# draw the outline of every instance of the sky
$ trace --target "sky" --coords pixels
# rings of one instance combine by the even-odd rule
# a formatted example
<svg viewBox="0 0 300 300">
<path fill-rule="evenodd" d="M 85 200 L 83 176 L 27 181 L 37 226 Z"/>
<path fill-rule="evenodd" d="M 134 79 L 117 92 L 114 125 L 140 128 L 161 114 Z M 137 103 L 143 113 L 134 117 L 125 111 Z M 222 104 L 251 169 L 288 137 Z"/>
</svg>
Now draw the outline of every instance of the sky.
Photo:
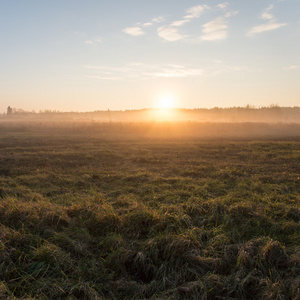
<svg viewBox="0 0 300 300">
<path fill-rule="evenodd" d="M 51 110 L 72 111 L 121 110 L 151 108 L 163 105 L 181 108 L 202 108 L 244 106 L 248 104 L 257 107 L 273 105 L 288 106 L 300 106 L 300 0 L 230 0 L 226 1 L 210 0 L 28 0 L 0 0 L 0 113 L 5 113 L 8 106 L 29 111 Z"/>
</svg>

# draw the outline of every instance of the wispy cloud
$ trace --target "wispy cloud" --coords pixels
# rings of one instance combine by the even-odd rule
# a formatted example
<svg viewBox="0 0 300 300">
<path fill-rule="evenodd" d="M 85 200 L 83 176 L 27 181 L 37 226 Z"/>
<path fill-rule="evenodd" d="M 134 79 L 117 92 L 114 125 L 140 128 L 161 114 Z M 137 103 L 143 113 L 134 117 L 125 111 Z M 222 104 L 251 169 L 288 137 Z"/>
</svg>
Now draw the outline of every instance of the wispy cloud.
<svg viewBox="0 0 300 300">
<path fill-rule="evenodd" d="M 200 17 L 201 14 L 207 9 L 209 9 L 209 6 L 205 5 L 196 5 L 198 6 L 194 6 L 186 10 L 186 16 L 185 14 L 184 19 L 191 19 Z"/>
<path fill-rule="evenodd" d="M 205 41 L 214 41 L 223 40 L 227 38 L 228 36 L 228 19 L 232 17 L 237 14 L 238 14 L 238 11 L 234 11 L 229 9 L 228 10 L 229 2 L 224 2 L 217 5 L 217 7 L 223 11 L 223 16 L 220 16 L 211 21 L 208 22 L 202 25 L 202 35 L 200 36 L 200 40 Z"/>
<path fill-rule="evenodd" d="M 288 71 L 289 70 L 295 70 L 300 69 L 300 65 L 291 65 L 286 67 L 283 69 Z"/>
<path fill-rule="evenodd" d="M 140 36 L 145 34 L 145 31 L 142 29 L 145 28 L 150 27 L 156 24 L 163 22 L 164 18 L 160 16 L 157 17 L 153 18 L 152 17 L 151 21 L 142 23 L 136 23 L 135 26 L 125 28 L 125 29 L 122 30 L 127 34 L 134 36 Z"/>
<path fill-rule="evenodd" d="M 199 18 L 205 10 L 209 9 L 210 7 L 206 5 L 196 5 L 198 6 L 194 6 L 186 10 L 186 14 L 183 17 L 183 19 L 175 21 L 170 24 L 170 26 L 177 27 L 184 25 L 184 24 L 192 21 L 192 19 Z"/>
<path fill-rule="evenodd" d="M 153 23 L 160 23 L 164 21 L 164 17 L 160 16 L 154 18 L 150 21 Z"/>
<path fill-rule="evenodd" d="M 157 31 L 158 36 L 164 39 L 164 40 L 172 42 L 182 40 L 187 36 L 179 32 L 178 27 L 180 27 L 187 23 L 191 22 L 194 18 L 199 18 L 202 13 L 207 9 L 209 9 L 209 6 L 205 5 L 196 5 L 198 6 L 194 6 L 187 9 L 185 14 L 182 19 L 174 21 L 171 24 L 159 27 Z"/>
<path fill-rule="evenodd" d="M 229 2 L 224 2 L 212 7 L 205 5 L 197 5 L 186 9 L 181 19 L 176 20 L 159 26 L 157 29 L 157 35 L 162 39 L 169 42 L 173 42 L 185 40 L 191 42 L 208 41 L 225 40 L 228 36 L 228 24 L 228 19 L 238 13 L 237 11 L 230 10 L 229 6 Z M 214 9 L 216 13 L 220 14 L 220 10 L 222 11 L 222 15 L 202 25 L 202 33 L 193 36 L 184 31 L 182 27 L 186 24 L 192 22 L 200 17 L 203 13 L 210 9 Z M 165 21 L 163 17 L 152 18 L 151 22 L 138 23 L 133 27 L 124 28 L 124 32 L 133 36 L 139 36 L 145 34 L 146 28 L 151 26 Z"/>
<path fill-rule="evenodd" d="M 286 23 L 281 23 L 271 22 L 273 23 L 269 23 L 256 26 L 251 29 L 248 34 L 250 36 L 252 36 L 256 34 L 268 31 L 274 30 L 287 25 Z"/>
<path fill-rule="evenodd" d="M 153 65 L 142 63 L 133 62 L 124 67 L 118 67 L 98 66 L 86 65 L 82 67 L 86 70 L 92 71 L 94 73 L 91 75 L 86 75 L 85 78 L 108 80 L 133 79 L 140 79 L 163 78 L 184 78 L 194 76 L 199 76 L 203 75 L 203 69 L 197 68 L 181 65 L 172 64 L 158 65 Z"/>
<path fill-rule="evenodd" d="M 180 20 L 172 22 L 170 26 L 175 27 L 179 27 L 185 24 L 186 23 L 187 23 L 191 20 L 187 19 L 183 19 L 185 20 Z"/>
<path fill-rule="evenodd" d="M 164 21 L 164 18 L 161 16 L 153 18 L 152 17 L 151 21 L 143 23 L 142 26 L 147 27 L 154 25 L 156 23 L 160 23 Z"/>
<path fill-rule="evenodd" d="M 170 25 L 171 26 L 162 26 L 157 29 L 157 33 L 159 37 L 163 38 L 165 40 L 172 42 L 184 39 L 185 36 L 183 34 L 179 33 L 178 29 Z"/>
<path fill-rule="evenodd" d="M 274 7 L 274 5 L 269 5 L 268 8 L 267 8 L 263 11 L 261 15 L 261 19 L 267 20 L 271 20 L 274 21 L 275 19 L 274 15 L 271 13 L 270 12 Z"/>
<path fill-rule="evenodd" d="M 142 29 L 142 28 L 135 26 L 137 27 L 128 27 L 124 29 L 123 28 L 123 32 L 124 32 L 130 35 L 135 36 L 139 36 L 144 35 L 145 32 Z"/>
<path fill-rule="evenodd" d="M 220 18 L 216 18 L 216 19 L 206 23 L 202 26 L 203 28 L 202 33 L 203 31 L 203 35 L 201 36 L 201 40 L 211 41 L 220 40 L 226 39 L 228 34 L 227 33 L 227 29 L 228 27 L 225 20 L 223 18 L 219 17 Z"/>
<path fill-rule="evenodd" d="M 139 62 L 132 62 L 124 66 L 118 67 L 88 65 L 84 65 L 83 69 L 90 73 L 84 76 L 86 78 L 104 80 L 142 80 L 164 78 L 182 78 L 209 76 L 215 76 L 222 73 L 245 71 L 245 67 L 241 66 L 228 65 L 224 62 L 219 60 L 211 61 L 211 64 L 204 66 L 194 66 L 178 64 L 150 64 Z"/>
<path fill-rule="evenodd" d="M 268 21 L 268 22 L 263 24 L 252 27 L 251 29 L 248 33 L 249 36 L 251 36 L 268 31 L 271 31 L 282 27 L 287 25 L 287 23 L 279 23 L 275 17 L 271 12 L 273 10 L 274 6 L 275 5 L 269 5 L 262 13 L 260 17 L 262 19 Z"/>
<path fill-rule="evenodd" d="M 175 78 L 181 78 L 194 76 L 198 76 L 203 75 L 203 69 L 199 68 L 190 68 L 180 65 L 169 65 L 165 67 L 163 67 L 156 73 L 152 73 L 152 75 L 156 77 Z"/>
<path fill-rule="evenodd" d="M 217 5 L 218 8 L 225 9 L 229 4 L 229 2 L 223 2 L 225 3 L 221 3 Z"/>
<path fill-rule="evenodd" d="M 86 75 L 83 77 L 89 79 L 104 80 L 119 80 L 123 79 L 121 77 L 111 76 L 96 76 Z"/>
<path fill-rule="evenodd" d="M 102 42 L 102 39 L 100 38 L 94 38 L 96 39 L 87 40 L 84 42 L 85 44 L 94 45 Z"/>
<path fill-rule="evenodd" d="M 212 41 L 223 40 L 227 38 L 228 36 L 227 31 L 223 30 L 221 31 L 215 31 L 205 34 L 201 36 L 201 40 L 206 41 Z"/>
<path fill-rule="evenodd" d="M 227 29 L 228 26 L 225 23 L 224 19 L 220 18 L 218 18 L 214 20 L 204 24 L 203 27 L 203 32 L 205 33 L 209 33 L 218 31 L 222 31 L 226 29 Z"/>
<path fill-rule="evenodd" d="M 224 18 L 229 18 L 239 13 L 238 12 L 236 9 L 235 11 L 228 9 L 229 3 L 230 2 L 223 2 L 225 3 L 221 3 L 216 6 L 223 11 L 225 13 Z"/>
</svg>

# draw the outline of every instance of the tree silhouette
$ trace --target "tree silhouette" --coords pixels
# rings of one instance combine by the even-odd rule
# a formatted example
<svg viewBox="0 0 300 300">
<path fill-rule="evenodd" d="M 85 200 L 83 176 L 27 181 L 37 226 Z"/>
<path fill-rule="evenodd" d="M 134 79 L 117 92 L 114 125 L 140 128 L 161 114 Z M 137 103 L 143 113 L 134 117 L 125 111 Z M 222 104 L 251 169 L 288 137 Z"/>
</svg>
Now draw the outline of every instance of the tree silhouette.
<svg viewBox="0 0 300 300">
<path fill-rule="evenodd" d="M 13 110 L 9 105 L 7 108 L 7 115 L 11 115 Z"/>
</svg>

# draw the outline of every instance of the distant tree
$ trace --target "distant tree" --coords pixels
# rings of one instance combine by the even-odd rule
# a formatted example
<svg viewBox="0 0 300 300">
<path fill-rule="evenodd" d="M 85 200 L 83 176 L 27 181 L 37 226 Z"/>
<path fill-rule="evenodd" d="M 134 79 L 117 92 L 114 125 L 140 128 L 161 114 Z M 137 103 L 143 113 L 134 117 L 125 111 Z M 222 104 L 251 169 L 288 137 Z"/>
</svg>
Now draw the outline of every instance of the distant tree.
<svg viewBox="0 0 300 300">
<path fill-rule="evenodd" d="M 7 115 L 11 115 L 13 111 L 13 109 L 9 106 L 8 105 L 7 111 Z"/>
</svg>

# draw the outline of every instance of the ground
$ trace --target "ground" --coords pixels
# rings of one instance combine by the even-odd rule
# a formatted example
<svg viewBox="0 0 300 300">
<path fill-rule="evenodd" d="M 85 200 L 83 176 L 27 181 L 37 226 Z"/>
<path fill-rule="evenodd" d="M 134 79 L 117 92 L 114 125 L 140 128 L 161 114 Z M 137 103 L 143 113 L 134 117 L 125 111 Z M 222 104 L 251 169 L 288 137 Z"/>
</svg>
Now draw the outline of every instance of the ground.
<svg viewBox="0 0 300 300">
<path fill-rule="evenodd" d="M 20 127 L 11 130 L 5 127 L 0 134 L 0 299 L 239 299 L 300 299 L 300 196 L 300 142 L 299 138 L 233 139 L 165 139 L 104 136 L 74 131 Z"/>
</svg>

